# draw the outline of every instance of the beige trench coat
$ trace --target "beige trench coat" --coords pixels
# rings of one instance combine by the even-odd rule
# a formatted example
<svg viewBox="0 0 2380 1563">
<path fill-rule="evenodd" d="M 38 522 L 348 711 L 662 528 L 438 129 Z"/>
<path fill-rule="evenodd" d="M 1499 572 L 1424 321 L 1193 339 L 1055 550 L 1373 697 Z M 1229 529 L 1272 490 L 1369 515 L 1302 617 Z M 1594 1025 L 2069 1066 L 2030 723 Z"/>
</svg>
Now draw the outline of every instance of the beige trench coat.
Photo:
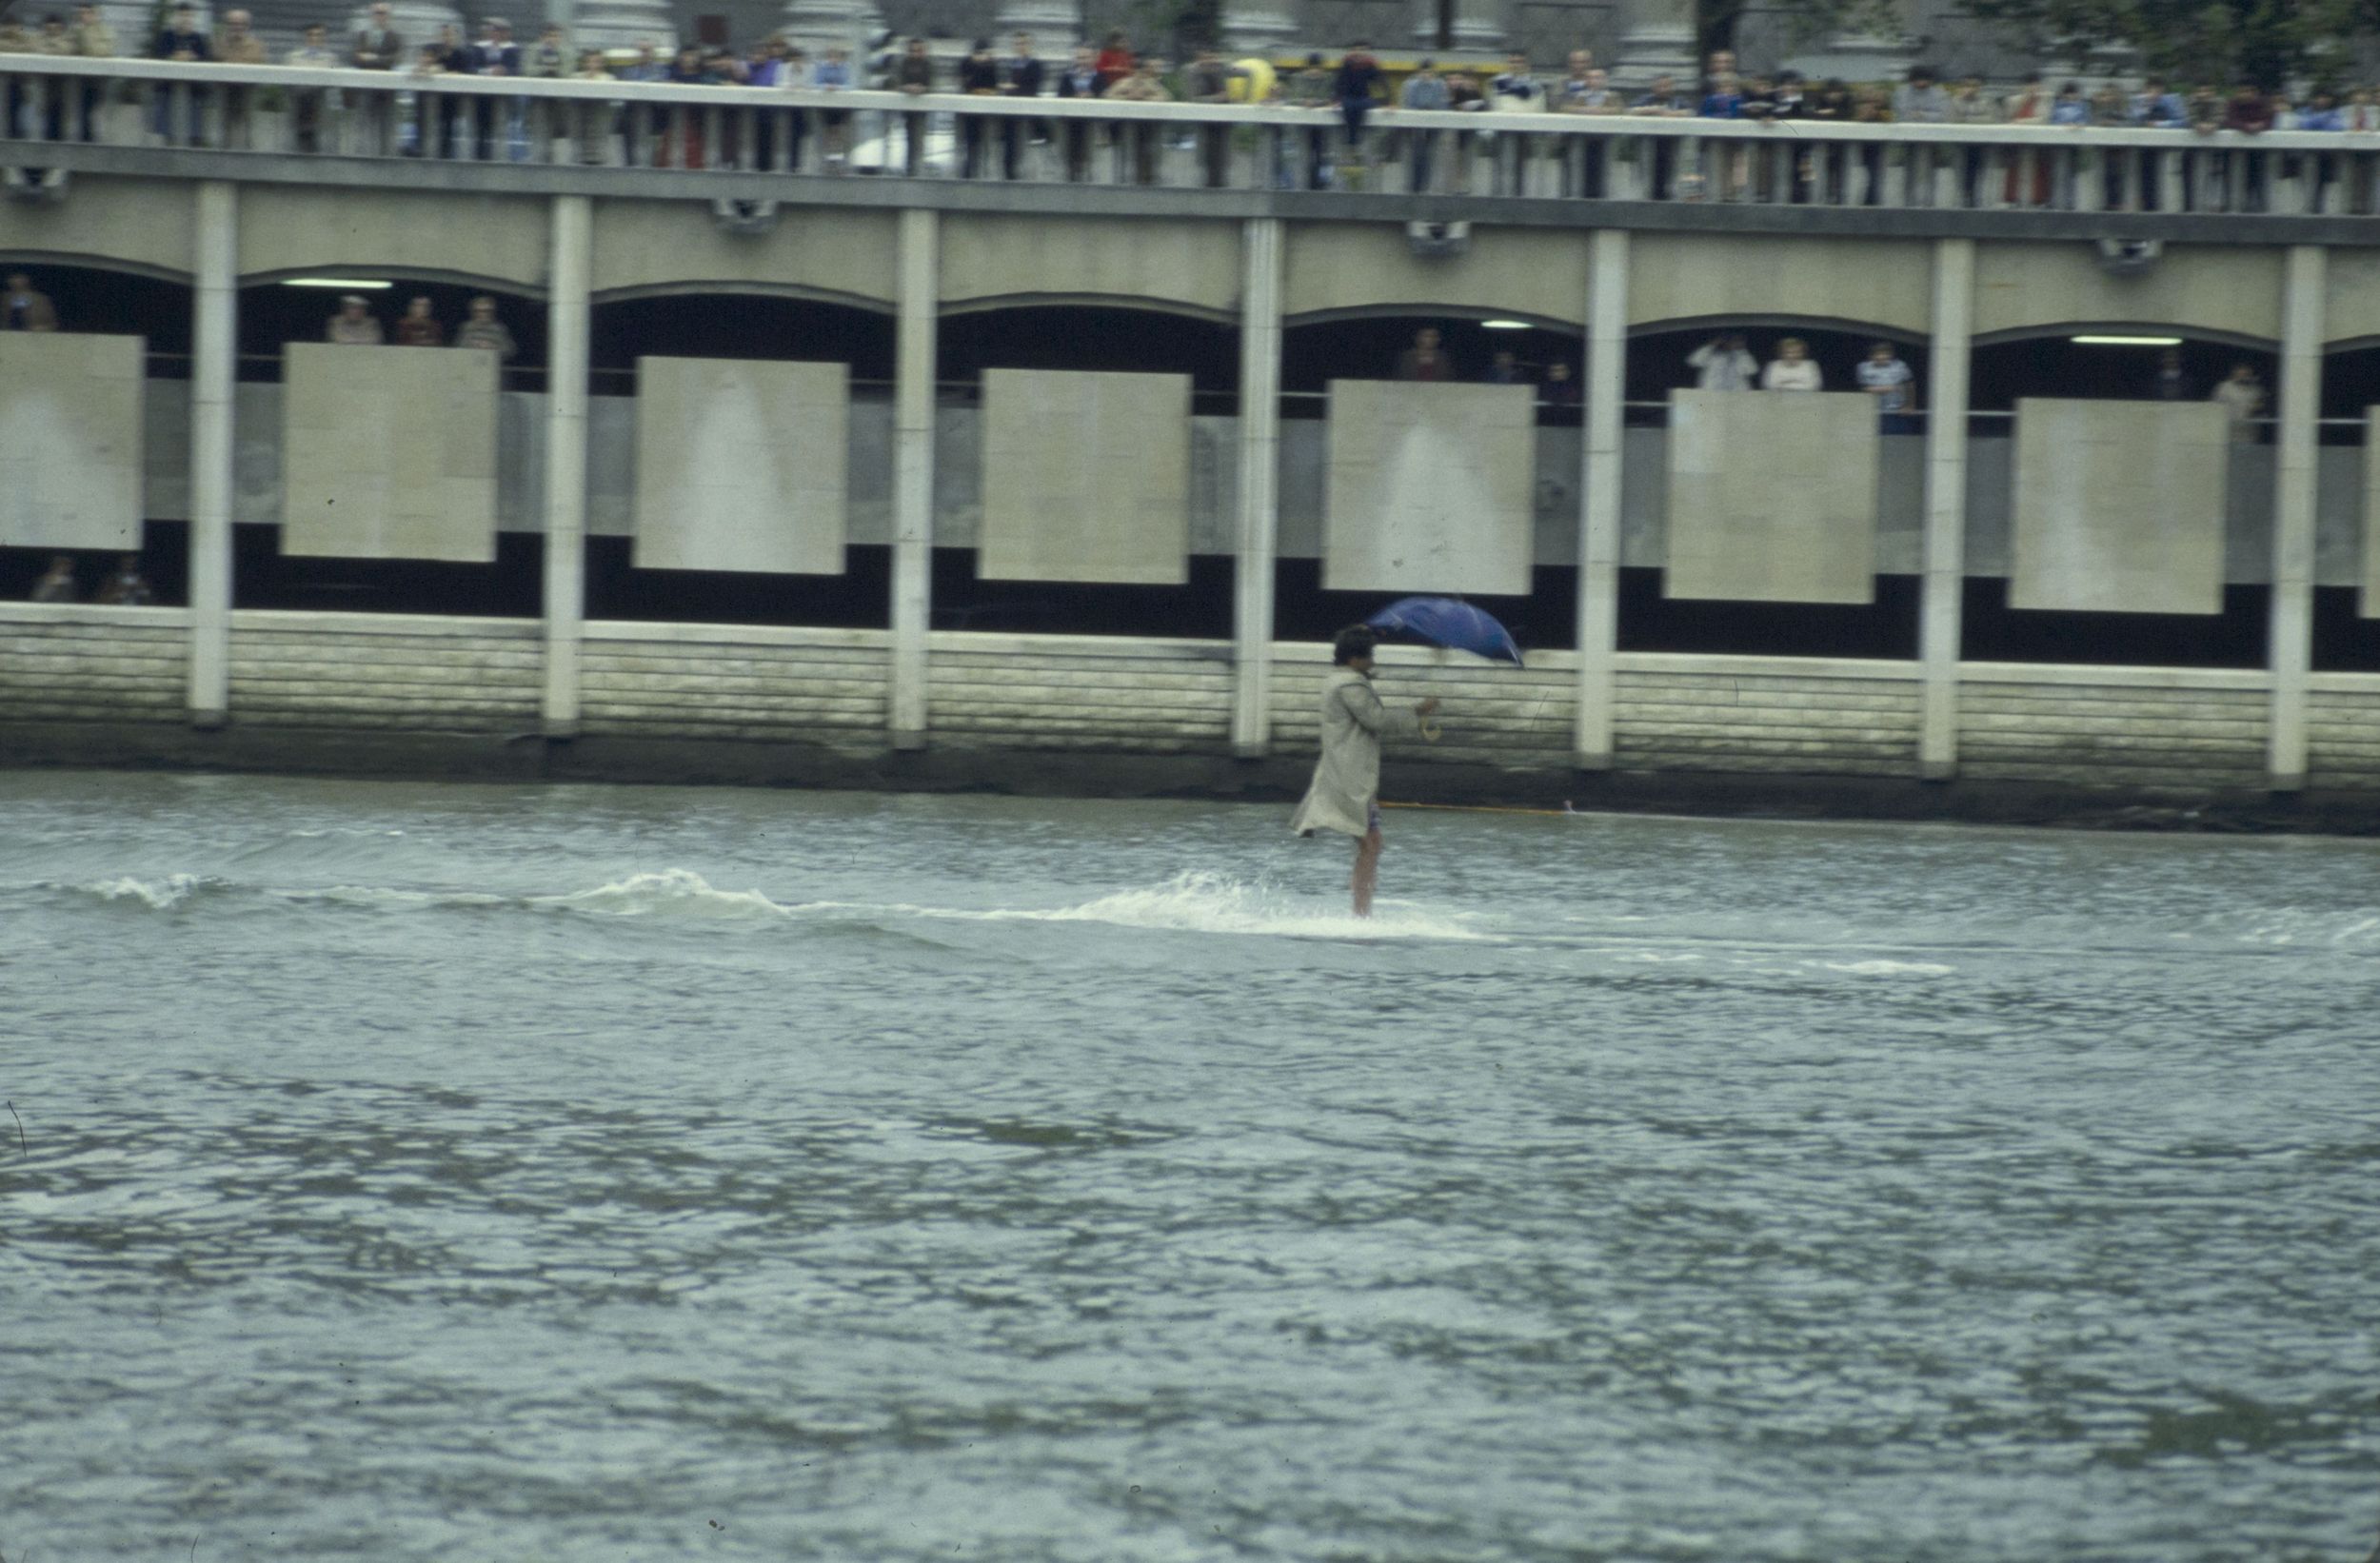
<svg viewBox="0 0 2380 1563">
<path fill-rule="evenodd" d="M 1291 821 L 1292 829 L 1301 835 L 1323 829 L 1360 838 L 1367 834 L 1378 785 L 1381 737 L 1392 734 L 1409 735 L 1419 731 L 1420 718 L 1409 707 L 1385 707 L 1366 676 L 1345 666 L 1335 666 L 1324 683 L 1320 703 L 1320 755 L 1310 788 Z"/>
</svg>

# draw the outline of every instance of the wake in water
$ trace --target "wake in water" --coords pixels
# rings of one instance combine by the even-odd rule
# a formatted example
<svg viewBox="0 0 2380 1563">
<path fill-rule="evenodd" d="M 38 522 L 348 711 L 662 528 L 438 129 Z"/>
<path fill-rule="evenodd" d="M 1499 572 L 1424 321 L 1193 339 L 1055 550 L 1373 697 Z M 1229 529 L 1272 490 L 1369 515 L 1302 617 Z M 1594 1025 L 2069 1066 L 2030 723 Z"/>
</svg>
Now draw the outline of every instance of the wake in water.
<svg viewBox="0 0 2380 1563">
<path fill-rule="evenodd" d="M 1283 938 L 1497 941 L 1502 938 L 1474 915 L 1435 912 L 1402 902 L 1382 901 L 1372 920 L 1359 920 L 1320 900 L 1213 871 L 1185 872 L 1159 886 L 1117 891 L 1081 903 L 1053 907 L 969 908 L 848 900 L 780 901 L 756 889 L 721 889 L 691 869 L 647 871 L 576 892 L 525 895 L 361 885 L 300 888 L 248 885 L 225 879 L 179 874 L 149 881 L 129 877 L 73 885 L 44 881 L 36 891 L 157 912 L 185 912 L 205 901 L 242 897 L 257 902 L 336 907 L 387 913 L 506 910 L 673 921 L 864 922 L 880 926 L 916 920 L 1005 923 L 1088 923 L 1158 931 Z"/>
<path fill-rule="evenodd" d="M 873 908 L 916 917 L 1009 922 L 1097 923 L 1164 931 L 1294 938 L 1496 941 L 1501 938 L 1470 915 L 1435 913 L 1407 903 L 1381 901 L 1372 919 L 1359 919 L 1315 899 L 1291 896 L 1274 886 L 1211 871 L 1190 871 L 1154 888 L 1119 891 L 1075 906 L 1047 909 L 999 909 L 965 911 L 904 905 Z M 842 909 L 861 910 L 860 903 L 841 903 Z"/>
</svg>

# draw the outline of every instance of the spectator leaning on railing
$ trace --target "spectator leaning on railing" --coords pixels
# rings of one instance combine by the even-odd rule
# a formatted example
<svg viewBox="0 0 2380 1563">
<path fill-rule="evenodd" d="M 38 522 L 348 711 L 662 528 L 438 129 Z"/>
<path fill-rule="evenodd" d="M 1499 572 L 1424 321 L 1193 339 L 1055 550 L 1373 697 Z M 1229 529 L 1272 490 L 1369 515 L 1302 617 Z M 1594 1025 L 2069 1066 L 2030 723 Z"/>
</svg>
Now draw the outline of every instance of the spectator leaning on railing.
<svg viewBox="0 0 2380 1563">
<path fill-rule="evenodd" d="M 1162 81 L 1165 62 L 1155 56 L 1144 56 L 1130 74 L 1115 82 L 1103 94 L 1107 99 L 1123 102 L 1171 102 L 1173 96 Z M 1160 127 L 1146 123 L 1137 123 L 1118 128 L 1119 138 L 1130 140 L 1134 176 L 1137 183 L 1151 184 L 1155 182 Z"/>
<path fill-rule="evenodd" d="M 326 114 L 337 111 L 341 105 L 340 95 L 332 90 L 308 87 L 291 94 L 294 138 L 299 151 L 311 154 L 322 150 Z M 292 68 L 318 69 L 337 69 L 341 62 L 335 52 L 328 47 L 327 30 L 319 23 L 307 27 L 302 44 L 288 52 L 285 62 Z"/>
<path fill-rule="evenodd" d="M 73 24 L 69 33 L 70 54 L 84 58 L 113 58 L 119 52 L 115 32 L 92 4 L 82 4 L 75 7 Z M 87 144 L 97 140 L 97 118 L 107 91 L 107 83 L 88 79 L 75 86 L 79 139 Z"/>
<path fill-rule="evenodd" d="M 1350 167 L 1357 168 L 1366 153 L 1365 129 L 1370 115 L 1387 96 L 1387 77 L 1366 41 L 1359 40 L 1351 45 L 1340 65 L 1334 83 L 1334 98 L 1341 117 Z"/>
<path fill-rule="evenodd" d="M 1419 111 L 1442 111 L 1452 109 L 1452 93 L 1446 79 L 1438 73 L 1434 59 L 1423 58 L 1402 87 L 1398 102 L 1402 109 Z M 1417 192 L 1429 189 L 1433 168 L 1433 135 L 1427 131 L 1415 131 L 1412 135 L 1408 160 L 1409 188 Z"/>
<path fill-rule="evenodd" d="M 978 37 L 957 69 L 956 89 L 964 96 L 999 96 L 1001 89 L 1000 66 L 994 56 L 992 41 L 987 37 Z M 961 176 L 971 179 L 979 176 L 984 141 L 988 128 L 982 115 L 961 114 L 960 127 L 962 147 Z"/>
<path fill-rule="evenodd" d="M 999 91 L 1002 96 L 1012 98 L 1033 98 L 1042 94 L 1046 71 L 1035 51 L 1034 39 L 1029 33 L 1016 32 L 1011 39 L 1011 52 L 1000 62 Z M 1003 177 L 1011 181 L 1019 180 L 1023 145 L 1027 140 L 1039 147 L 1048 142 L 1048 122 L 1041 119 L 1026 121 L 1012 117 L 1002 122 Z"/>
<path fill-rule="evenodd" d="M 1715 51 L 1694 90 L 1664 78 L 1630 104 L 1580 49 L 1550 86 L 1516 52 L 1489 82 L 1424 61 L 1398 85 L 1360 41 L 1334 66 L 1317 52 L 1267 97 L 1276 107 L 1332 110 L 1344 128 L 1270 134 L 1256 143 L 1279 158 L 1257 170 L 1263 181 L 1323 188 L 1371 180 L 1377 163 L 1402 162 L 1401 188 L 1418 192 L 1448 185 L 1440 160 L 1453 148 L 1454 190 L 1470 190 L 1477 152 L 1497 152 L 1490 186 L 1498 194 L 1562 194 L 1603 200 L 1615 167 L 1635 167 L 1641 193 L 1656 200 L 1721 198 L 1796 204 L 1985 205 L 1987 168 L 2008 205 L 2156 210 L 2178 195 L 2184 210 L 2259 212 L 2280 200 L 2328 212 L 2370 206 L 2362 168 L 2331 153 L 2257 143 L 2267 131 L 2327 135 L 2380 133 L 2380 110 L 2369 87 L 2293 98 L 2251 85 L 2178 89 L 2152 76 L 2135 91 L 2110 78 L 2044 84 L 2035 72 L 2002 98 L 1972 75 L 1946 78 L 1919 65 L 1896 87 L 1740 73 L 1732 51 Z M 228 147 L 247 148 L 276 126 L 296 151 L 607 161 L 617 133 L 630 160 L 688 168 L 801 169 L 807 133 L 824 131 L 823 169 L 844 162 L 846 110 L 783 103 L 721 115 L 716 98 L 642 104 L 439 90 L 427 84 L 446 74 L 606 81 L 600 56 L 573 70 L 565 34 L 551 26 L 526 50 L 492 15 L 467 46 L 449 27 L 409 62 L 383 4 L 340 49 L 315 26 L 282 63 L 309 69 L 401 70 L 408 81 L 369 90 L 312 85 L 276 89 L 253 73 L 182 82 L 162 71 L 136 79 L 150 132 L 170 145 L 195 145 L 219 127 Z M 1207 112 L 1190 121 L 1093 121 L 972 113 L 943 94 L 1037 96 L 1053 78 L 1021 33 L 1002 56 L 982 42 L 945 84 L 922 38 L 881 62 L 881 87 L 924 102 L 886 111 L 887 168 L 922 173 L 930 129 L 944 112 L 956 118 L 960 175 L 984 178 L 995 137 L 1006 179 L 1028 177 L 1023 148 L 1058 141 L 1065 179 L 1089 179 L 1091 148 L 1111 135 L 1132 178 L 1154 183 L 1165 147 L 1196 150 L 1199 181 L 1217 188 L 1231 181 L 1239 72 L 1206 46 L 1174 77 L 1158 62 L 1139 61 L 1101 91 L 1101 69 L 1130 55 L 1119 36 L 1103 55 L 1083 49 L 1055 81 L 1059 96 L 1190 102 Z M 1874 139 L 1802 142 L 1786 162 L 1763 154 L 1761 129 L 1805 120 L 1827 124 L 2189 129 L 2200 139 L 2160 162 L 2075 150 L 2069 140 L 1965 139 L 1928 152 Z M 744 49 L 643 47 L 622 80 L 829 92 L 856 85 L 839 49 L 815 65 L 773 34 Z M 1414 111 L 1697 116 L 1715 122 L 1695 138 L 1561 134 L 1555 127 L 1499 139 L 1489 129 L 1448 136 L 1392 120 L 1387 141 L 1373 135 L 1373 114 L 1391 106 Z M 96 139 L 110 85 L 99 77 L 45 76 L 37 68 L 8 72 L 5 129 L 13 139 Z M 244 10 L 228 10 L 209 36 L 195 6 L 176 5 L 148 51 L 162 62 L 262 66 L 264 47 Z M 106 58 L 114 39 L 90 5 L 33 26 L 0 19 L 0 52 Z"/>
<path fill-rule="evenodd" d="M 151 49 L 151 56 L 162 61 L 205 62 L 215 58 L 207 36 L 198 29 L 195 9 L 188 5 L 175 6 L 166 26 L 158 32 Z M 151 128 L 162 140 L 171 141 L 170 109 L 171 91 L 158 92 Z M 202 143 L 199 93 L 190 91 L 185 117 L 186 143 L 195 146 Z"/>
<path fill-rule="evenodd" d="M 1103 84 L 1094 52 L 1086 45 L 1075 48 L 1069 67 L 1058 76 L 1055 96 L 1063 99 L 1096 99 L 1103 94 Z M 1070 117 L 1061 122 L 1065 178 L 1071 182 L 1082 182 L 1088 179 L 1092 127 L 1084 119 Z"/>
</svg>

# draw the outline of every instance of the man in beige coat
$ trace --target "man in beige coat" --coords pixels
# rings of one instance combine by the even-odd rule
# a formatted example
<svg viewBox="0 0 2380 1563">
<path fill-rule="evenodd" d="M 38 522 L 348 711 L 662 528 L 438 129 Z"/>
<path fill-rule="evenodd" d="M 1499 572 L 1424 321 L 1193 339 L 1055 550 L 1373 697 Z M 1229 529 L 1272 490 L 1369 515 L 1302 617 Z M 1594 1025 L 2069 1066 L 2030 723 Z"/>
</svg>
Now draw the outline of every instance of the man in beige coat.
<svg viewBox="0 0 2380 1563">
<path fill-rule="evenodd" d="M 1404 709 L 1390 709 L 1380 700 L 1370 683 L 1378 637 L 1367 625 L 1342 630 L 1334 643 L 1334 666 L 1323 686 L 1320 703 L 1320 755 L 1310 788 L 1292 820 L 1292 829 L 1303 836 L 1321 829 L 1351 836 L 1358 841 L 1352 878 L 1353 910 L 1359 919 L 1370 916 L 1382 843 L 1378 799 L 1381 738 L 1388 734 L 1413 734 L 1438 706 L 1434 696 Z"/>
</svg>

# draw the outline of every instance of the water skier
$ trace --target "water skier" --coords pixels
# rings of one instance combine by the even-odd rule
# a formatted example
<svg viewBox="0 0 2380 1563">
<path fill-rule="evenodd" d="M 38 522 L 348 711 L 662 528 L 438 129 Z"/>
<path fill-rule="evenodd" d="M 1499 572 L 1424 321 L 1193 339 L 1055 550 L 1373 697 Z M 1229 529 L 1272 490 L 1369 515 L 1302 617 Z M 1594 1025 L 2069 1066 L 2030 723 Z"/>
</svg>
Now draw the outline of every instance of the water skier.
<svg viewBox="0 0 2380 1563">
<path fill-rule="evenodd" d="M 1392 709 L 1383 703 L 1370 683 L 1378 637 L 1370 627 L 1359 625 L 1341 631 L 1334 642 L 1334 667 L 1323 685 L 1320 702 L 1320 753 L 1310 788 L 1292 820 L 1292 828 L 1303 837 L 1320 829 L 1344 834 L 1358 841 L 1352 877 L 1353 910 L 1358 918 L 1370 917 L 1382 842 L 1378 797 L 1381 737 L 1388 734 L 1414 735 L 1439 704 L 1434 696 L 1404 709 Z"/>
</svg>

